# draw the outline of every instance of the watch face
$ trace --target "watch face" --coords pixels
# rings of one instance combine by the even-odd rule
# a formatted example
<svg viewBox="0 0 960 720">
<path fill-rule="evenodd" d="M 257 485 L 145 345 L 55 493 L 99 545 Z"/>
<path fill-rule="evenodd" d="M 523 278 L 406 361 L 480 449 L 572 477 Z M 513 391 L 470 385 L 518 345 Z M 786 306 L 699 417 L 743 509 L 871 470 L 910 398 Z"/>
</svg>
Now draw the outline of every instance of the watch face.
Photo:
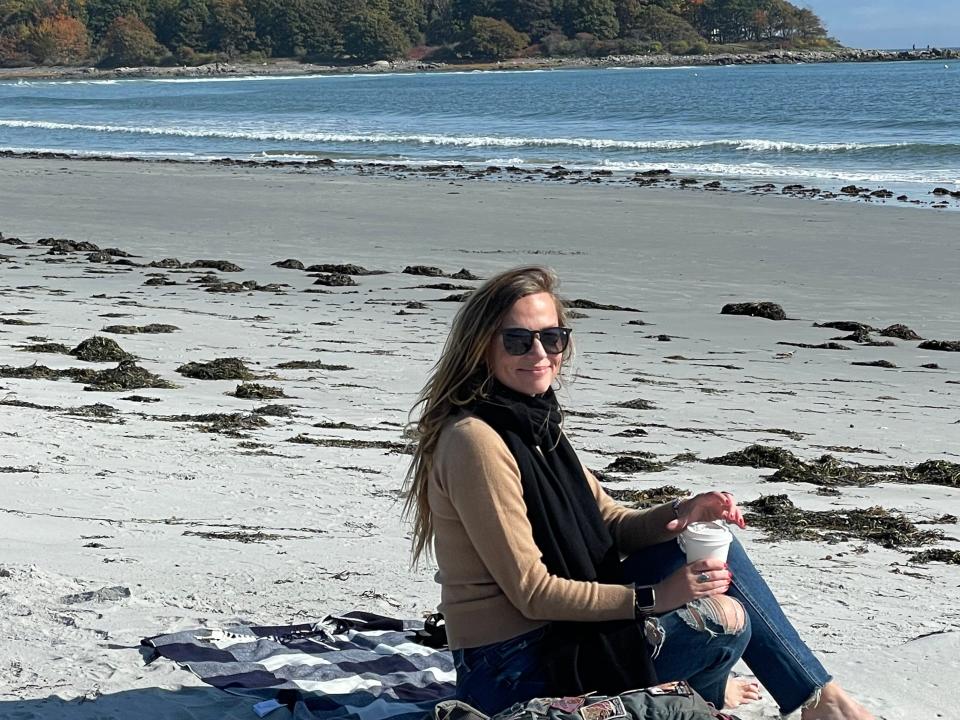
<svg viewBox="0 0 960 720">
<path fill-rule="evenodd" d="M 636 603 L 636 607 L 644 609 L 652 609 L 655 603 L 655 595 L 653 587 L 645 586 L 635 587 Z"/>
</svg>

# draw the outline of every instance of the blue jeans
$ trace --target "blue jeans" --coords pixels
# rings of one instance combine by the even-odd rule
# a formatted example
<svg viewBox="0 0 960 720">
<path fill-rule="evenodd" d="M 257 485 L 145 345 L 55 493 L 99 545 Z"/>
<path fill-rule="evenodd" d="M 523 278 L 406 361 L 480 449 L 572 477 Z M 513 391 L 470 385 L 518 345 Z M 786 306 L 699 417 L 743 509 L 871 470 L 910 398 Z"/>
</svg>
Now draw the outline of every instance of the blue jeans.
<svg viewBox="0 0 960 720">
<path fill-rule="evenodd" d="M 685 679 L 709 701 L 721 708 L 729 670 L 741 656 L 779 705 L 783 715 L 795 711 L 831 679 L 784 615 L 772 593 L 738 541 L 734 540 L 727 560 L 735 579 L 728 594 L 742 602 L 749 622 L 739 634 L 722 633 L 708 622 L 709 632 L 695 629 L 685 620 L 681 609 L 659 616 L 658 620 L 667 637 L 654 664 L 660 681 Z M 502 642 L 452 652 L 457 673 L 457 696 L 483 712 L 491 715 L 515 703 L 542 695 L 546 686 L 537 646 L 546 634 L 545 627 Z M 668 576 L 686 562 L 675 540 L 640 550 L 624 561 L 624 576 L 631 582 L 653 584 Z"/>
</svg>

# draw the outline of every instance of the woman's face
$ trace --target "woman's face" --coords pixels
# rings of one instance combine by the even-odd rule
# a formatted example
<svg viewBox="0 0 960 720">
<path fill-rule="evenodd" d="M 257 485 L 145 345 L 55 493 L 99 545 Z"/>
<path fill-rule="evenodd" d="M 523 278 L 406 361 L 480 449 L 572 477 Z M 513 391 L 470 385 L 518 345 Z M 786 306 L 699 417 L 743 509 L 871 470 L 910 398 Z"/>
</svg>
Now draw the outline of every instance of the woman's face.
<svg viewBox="0 0 960 720">
<path fill-rule="evenodd" d="M 492 340 L 487 357 L 487 361 L 495 378 L 514 391 L 529 395 L 540 395 L 548 390 L 559 372 L 563 353 L 549 354 L 545 352 L 539 338 L 535 338 L 529 351 L 522 355 L 510 355 L 504 347 L 501 331 L 510 328 L 519 328 L 534 331 L 557 327 L 559 323 L 554 296 L 543 292 L 526 296 L 518 300 L 505 316 L 499 329 Z"/>
</svg>

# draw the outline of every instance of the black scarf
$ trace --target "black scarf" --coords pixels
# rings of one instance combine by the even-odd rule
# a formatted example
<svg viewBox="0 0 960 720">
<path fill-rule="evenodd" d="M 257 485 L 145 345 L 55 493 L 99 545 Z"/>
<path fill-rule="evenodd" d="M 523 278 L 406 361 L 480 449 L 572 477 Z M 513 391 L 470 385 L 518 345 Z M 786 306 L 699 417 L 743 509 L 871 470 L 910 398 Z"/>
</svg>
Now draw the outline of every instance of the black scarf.
<svg viewBox="0 0 960 720">
<path fill-rule="evenodd" d="M 541 396 L 522 395 L 495 381 L 491 394 L 478 402 L 470 409 L 497 431 L 516 460 L 520 471 L 522 490 L 536 545 L 549 572 L 561 578 L 610 584 L 625 584 L 618 552 L 588 484 L 580 462 L 561 429 L 561 412 L 553 390 Z M 642 622 L 630 620 L 595 622 L 552 622 L 542 650 L 548 677 L 547 695 L 572 695 L 595 691 L 610 695 L 657 683 Z"/>
</svg>

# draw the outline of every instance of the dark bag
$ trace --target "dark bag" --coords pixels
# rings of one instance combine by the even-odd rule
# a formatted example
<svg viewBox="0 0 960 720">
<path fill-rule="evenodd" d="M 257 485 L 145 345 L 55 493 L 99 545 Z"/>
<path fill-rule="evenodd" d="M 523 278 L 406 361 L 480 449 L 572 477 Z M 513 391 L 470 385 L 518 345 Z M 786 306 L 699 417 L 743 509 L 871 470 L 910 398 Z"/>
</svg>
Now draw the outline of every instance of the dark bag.
<svg viewBox="0 0 960 720">
<path fill-rule="evenodd" d="M 611 696 L 597 695 L 557 698 L 536 698 L 503 711 L 490 718 L 464 703 L 457 700 L 442 702 L 435 709 L 434 720 L 678 720 L 738 720 L 733 716 L 718 712 L 684 681 L 654 687 L 635 690 Z"/>
</svg>

